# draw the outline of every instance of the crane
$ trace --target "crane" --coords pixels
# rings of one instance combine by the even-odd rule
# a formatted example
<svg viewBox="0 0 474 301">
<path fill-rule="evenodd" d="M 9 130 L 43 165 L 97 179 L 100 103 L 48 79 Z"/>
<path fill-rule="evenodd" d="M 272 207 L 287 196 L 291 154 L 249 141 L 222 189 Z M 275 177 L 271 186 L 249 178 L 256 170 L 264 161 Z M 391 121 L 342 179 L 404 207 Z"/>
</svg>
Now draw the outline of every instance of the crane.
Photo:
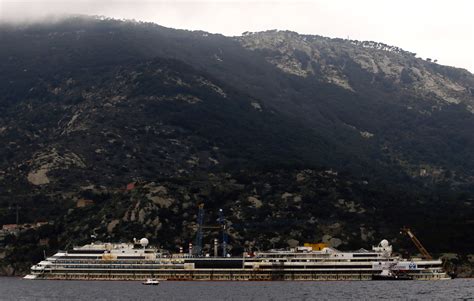
<svg viewBox="0 0 474 301">
<path fill-rule="evenodd" d="M 195 243 L 195 247 L 193 250 L 195 255 L 201 255 L 202 249 L 203 231 L 204 211 L 204 204 L 202 203 L 198 205 L 198 214 L 197 218 L 198 226 Z"/>
<path fill-rule="evenodd" d="M 410 228 L 406 227 L 404 227 L 401 229 L 401 233 L 403 233 L 407 234 L 418 249 L 424 258 L 429 260 L 433 259 L 431 255 L 428 252 L 423 246 L 413 233 Z"/>
<path fill-rule="evenodd" d="M 227 227 L 223 212 L 223 209 L 219 209 L 219 217 L 218 221 L 222 228 L 222 256 L 225 257 L 227 256 L 227 238 L 228 236 L 227 231 Z"/>
<path fill-rule="evenodd" d="M 198 256 L 202 254 L 203 244 L 202 246 L 203 237 L 203 233 L 204 229 L 220 229 L 222 232 L 222 256 L 225 257 L 227 256 L 227 243 L 228 237 L 227 230 L 227 226 L 222 209 L 219 209 L 219 216 L 218 220 L 219 226 L 204 226 L 204 203 L 200 203 L 198 206 L 197 225 L 197 230 L 195 242 L 195 246 L 193 249 L 193 254 Z"/>
</svg>

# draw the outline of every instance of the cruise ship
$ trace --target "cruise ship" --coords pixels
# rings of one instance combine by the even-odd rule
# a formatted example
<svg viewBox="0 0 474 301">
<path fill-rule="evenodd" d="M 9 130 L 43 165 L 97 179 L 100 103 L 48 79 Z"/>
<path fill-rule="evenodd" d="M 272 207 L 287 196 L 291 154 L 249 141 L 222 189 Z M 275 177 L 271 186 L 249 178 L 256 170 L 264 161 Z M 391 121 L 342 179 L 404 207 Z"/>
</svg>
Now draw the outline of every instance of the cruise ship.
<svg viewBox="0 0 474 301">
<path fill-rule="evenodd" d="M 213 255 L 194 256 L 190 246 L 190 252 L 172 254 L 149 246 L 149 241 L 145 238 L 130 243 L 93 243 L 74 248 L 68 251 L 60 251 L 31 267 L 31 273 L 24 278 L 29 279 L 89 280 L 144 280 L 150 278 L 161 280 L 254 281 L 289 280 L 371 280 L 374 275 L 378 275 L 388 270 L 395 273 L 405 275 L 415 280 L 441 280 L 450 278 L 443 269 L 441 260 L 416 258 L 404 259 L 393 254 L 392 247 L 386 239 L 369 250 L 362 249 L 355 251 L 341 251 L 323 244 L 313 244 L 282 250 L 271 250 L 263 252 L 247 252 L 238 257 L 232 257 L 223 252 L 224 256 L 218 254 L 216 244 Z"/>
</svg>

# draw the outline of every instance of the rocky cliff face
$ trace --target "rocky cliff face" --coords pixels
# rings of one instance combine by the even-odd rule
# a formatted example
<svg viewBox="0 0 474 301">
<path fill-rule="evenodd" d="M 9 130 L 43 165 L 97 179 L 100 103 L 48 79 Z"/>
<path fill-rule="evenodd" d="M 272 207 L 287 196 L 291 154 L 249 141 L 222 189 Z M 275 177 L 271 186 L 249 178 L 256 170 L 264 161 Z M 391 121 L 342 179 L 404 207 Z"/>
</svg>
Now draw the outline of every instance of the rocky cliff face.
<svg viewBox="0 0 474 301">
<path fill-rule="evenodd" d="M 20 222 L 49 221 L 49 225 L 21 232 L 20 236 L 4 235 L 4 271 L 17 273 L 42 256 L 43 248 L 51 251 L 75 243 L 87 242 L 92 234 L 103 240 L 126 240 L 139 236 L 145 236 L 171 250 L 193 239 L 198 202 L 204 202 L 208 212 L 206 223 L 212 224 L 218 208 L 224 208 L 228 219 L 233 254 L 245 248 L 294 245 L 299 242 L 323 240 L 344 248 L 366 247 L 386 236 L 403 249 L 413 248 L 408 242 L 397 235 L 399 226 L 411 225 L 430 250 L 441 252 L 456 251 L 466 257 L 473 242 L 467 230 L 473 218 L 474 148 L 473 75 L 468 72 L 419 59 L 412 53 L 385 44 L 324 38 L 281 31 L 247 33 L 234 39 L 200 32 L 172 30 L 152 24 L 79 17 L 64 20 L 58 23 L 23 27 L 1 26 L 0 34 L 0 69 L 0 138 L 0 224 L 15 223 L 15 205 L 19 203 Z M 125 190 L 125 184 L 137 182 L 134 189 Z M 218 233 L 206 233 L 209 242 Z"/>
<path fill-rule="evenodd" d="M 374 87 L 384 84 L 389 84 L 400 93 L 406 93 L 421 98 L 428 98 L 434 101 L 440 106 L 433 109 L 440 109 L 447 104 L 464 104 L 469 112 L 474 113 L 474 77 L 468 71 L 439 65 L 435 62 L 424 60 L 416 57 L 415 53 L 405 51 L 397 47 L 371 41 L 362 41 L 334 39 L 319 36 L 303 35 L 287 31 L 266 31 L 268 32 L 246 33 L 238 39 L 244 47 L 262 52 L 268 62 L 272 63 L 284 72 L 302 77 L 315 76 L 324 82 L 334 84 L 353 92 L 360 92 L 357 86 L 360 82 L 359 76 L 362 72 Z M 352 72 L 355 68 L 359 69 L 357 75 Z M 421 115 L 427 113 L 420 110 Z"/>
</svg>

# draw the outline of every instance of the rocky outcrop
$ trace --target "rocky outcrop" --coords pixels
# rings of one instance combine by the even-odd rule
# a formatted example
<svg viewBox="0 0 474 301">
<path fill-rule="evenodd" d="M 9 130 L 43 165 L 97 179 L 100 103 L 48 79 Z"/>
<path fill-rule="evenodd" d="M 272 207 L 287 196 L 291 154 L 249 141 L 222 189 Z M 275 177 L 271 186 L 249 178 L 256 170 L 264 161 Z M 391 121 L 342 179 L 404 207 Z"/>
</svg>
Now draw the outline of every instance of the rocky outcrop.
<svg viewBox="0 0 474 301">
<path fill-rule="evenodd" d="M 36 153 L 31 160 L 26 163 L 33 169 L 28 173 L 27 178 L 30 183 L 34 185 L 43 185 L 48 184 L 50 180 L 47 175 L 48 171 L 59 169 L 68 169 L 72 167 L 85 168 L 86 166 L 82 159 L 76 154 L 72 152 L 67 152 L 60 153 L 54 148 Z"/>
<path fill-rule="evenodd" d="M 401 91 L 407 91 L 420 97 L 426 97 L 434 96 L 440 106 L 463 103 L 469 111 L 473 111 L 474 101 L 470 88 L 474 86 L 474 76 L 467 71 L 441 66 L 434 62 L 424 60 L 415 56 L 415 54 L 396 47 L 369 41 L 361 41 L 334 39 L 311 35 L 301 35 L 294 32 L 273 30 L 263 32 L 247 33 L 237 38 L 244 47 L 262 52 L 268 61 L 283 71 L 292 74 L 303 77 L 314 76 L 328 83 L 332 83 L 353 92 L 360 92 L 351 82 L 356 81 L 349 65 L 356 65 L 372 77 L 372 84 L 383 79 L 390 82 Z M 456 79 L 450 78 L 449 73 L 457 73 Z"/>
</svg>

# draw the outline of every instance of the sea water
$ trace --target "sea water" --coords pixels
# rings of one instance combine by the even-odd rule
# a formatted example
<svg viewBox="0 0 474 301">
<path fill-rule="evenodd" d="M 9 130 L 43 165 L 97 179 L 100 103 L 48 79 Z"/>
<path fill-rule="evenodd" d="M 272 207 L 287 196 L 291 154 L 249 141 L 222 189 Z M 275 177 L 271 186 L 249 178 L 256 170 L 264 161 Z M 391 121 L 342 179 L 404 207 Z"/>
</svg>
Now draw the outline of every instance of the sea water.
<svg viewBox="0 0 474 301">
<path fill-rule="evenodd" d="M 189 281 L 183 282 L 163 281 L 157 286 L 146 286 L 137 281 L 64 281 L 42 280 L 24 280 L 20 278 L 8 277 L 0 277 L 0 300 L 166 300 L 383 300 L 474 300 L 474 279 L 458 279 L 442 281 L 352 281 L 302 282 L 298 281 L 292 282 L 277 281 L 273 282 L 207 282 Z"/>
</svg>

